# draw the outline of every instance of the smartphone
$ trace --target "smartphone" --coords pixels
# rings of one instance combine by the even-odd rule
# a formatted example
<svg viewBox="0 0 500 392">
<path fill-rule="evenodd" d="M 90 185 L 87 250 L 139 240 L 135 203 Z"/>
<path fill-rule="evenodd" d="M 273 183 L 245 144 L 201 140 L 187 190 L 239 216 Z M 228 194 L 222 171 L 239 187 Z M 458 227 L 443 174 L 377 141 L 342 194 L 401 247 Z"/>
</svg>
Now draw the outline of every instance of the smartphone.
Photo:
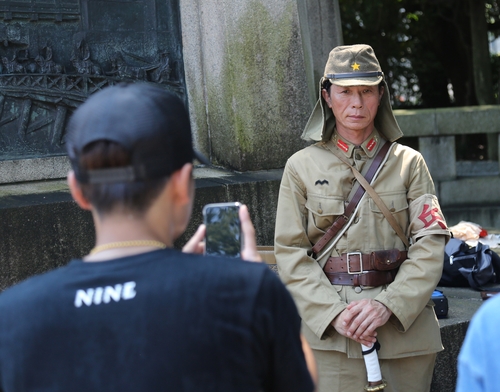
<svg viewBox="0 0 500 392">
<path fill-rule="evenodd" d="M 242 241 L 241 226 L 239 216 L 239 209 L 241 204 L 237 202 L 232 202 L 228 203 L 215 203 L 205 205 L 203 209 L 203 219 L 206 226 L 205 245 L 205 254 L 210 255 L 221 255 L 235 257 L 241 257 Z"/>
</svg>

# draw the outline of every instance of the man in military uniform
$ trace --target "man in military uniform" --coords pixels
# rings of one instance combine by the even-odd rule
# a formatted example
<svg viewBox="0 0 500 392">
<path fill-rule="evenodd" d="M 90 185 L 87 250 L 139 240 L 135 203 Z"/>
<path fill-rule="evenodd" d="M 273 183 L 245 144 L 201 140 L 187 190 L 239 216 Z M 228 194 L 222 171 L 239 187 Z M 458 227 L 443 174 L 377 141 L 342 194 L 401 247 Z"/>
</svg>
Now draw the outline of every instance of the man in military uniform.
<svg viewBox="0 0 500 392">
<path fill-rule="evenodd" d="M 382 375 L 386 384 L 385 391 L 429 391 L 436 354 L 442 350 L 439 327 L 430 298 L 441 276 L 444 249 L 449 233 L 435 193 L 433 182 L 421 153 L 395 142 L 402 134 L 391 109 L 388 87 L 373 49 L 367 45 L 338 46 L 331 51 L 320 85 L 319 99 L 301 137 L 316 143 L 294 154 L 286 164 L 280 189 L 275 232 L 275 252 L 280 275 L 294 297 L 302 318 L 302 329 L 314 352 L 319 368 L 319 392 L 381 390 L 385 384 L 367 384 L 367 372 L 360 343 L 370 348 L 378 341 L 381 345 L 378 355 Z M 358 190 L 364 177 L 371 183 L 373 193 Z"/>
</svg>

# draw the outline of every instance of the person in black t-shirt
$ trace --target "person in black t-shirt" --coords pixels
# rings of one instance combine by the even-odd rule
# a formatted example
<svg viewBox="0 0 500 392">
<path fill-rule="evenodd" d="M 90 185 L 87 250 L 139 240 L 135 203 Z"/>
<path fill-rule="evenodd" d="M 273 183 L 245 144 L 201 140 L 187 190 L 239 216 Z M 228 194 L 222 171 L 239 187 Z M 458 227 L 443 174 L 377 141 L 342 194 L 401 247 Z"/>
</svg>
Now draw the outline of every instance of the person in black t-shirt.
<svg viewBox="0 0 500 392">
<path fill-rule="evenodd" d="M 72 168 L 67 179 L 73 198 L 84 209 L 91 211 L 95 223 L 96 245 L 90 254 L 61 268 L 29 279 L 0 294 L 0 390 L 4 392 L 19 391 L 244 391 L 314 391 L 315 365 L 309 348 L 300 335 L 300 320 L 293 300 L 279 279 L 262 263 L 250 263 L 261 259 L 256 250 L 254 229 L 245 205 L 239 210 L 245 241 L 241 259 L 202 256 L 205 230 L 203 224 L 181 252 L 173 248 L 174 241 L 184 232 L 190 217 L 194 194 L 193 159 L 205 159 L 193 149 L 188 114 L 182 102 L 173 94 L 158 87 L 138 83 L 107 88 L 95 94 L 76 110 L 69 123 L 67 145 Z"/>
</svg>

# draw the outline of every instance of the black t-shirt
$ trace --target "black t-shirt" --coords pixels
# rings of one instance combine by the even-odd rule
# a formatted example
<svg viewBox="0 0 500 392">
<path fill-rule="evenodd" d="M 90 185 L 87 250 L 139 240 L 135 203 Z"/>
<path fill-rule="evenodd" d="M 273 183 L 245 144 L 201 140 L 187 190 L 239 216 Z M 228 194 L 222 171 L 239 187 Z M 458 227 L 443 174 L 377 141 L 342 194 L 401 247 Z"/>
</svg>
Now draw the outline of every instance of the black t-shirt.
<svg viewBox="0 0 500 392">
<path fill-rule="evenodd" d="M 30 279 L 7 290 L 0 295 L 0 384 L 3 391 L 198 391 L 313 391 L 313 385 L 308 373 L 299 338 L 300 320 L 290 295 L 275 275 L 263 264 L 233 259 L 184 254 L 172 248 L 109 261 L 88 263 L 73 259 L 67 266 Z"/>
</svg>

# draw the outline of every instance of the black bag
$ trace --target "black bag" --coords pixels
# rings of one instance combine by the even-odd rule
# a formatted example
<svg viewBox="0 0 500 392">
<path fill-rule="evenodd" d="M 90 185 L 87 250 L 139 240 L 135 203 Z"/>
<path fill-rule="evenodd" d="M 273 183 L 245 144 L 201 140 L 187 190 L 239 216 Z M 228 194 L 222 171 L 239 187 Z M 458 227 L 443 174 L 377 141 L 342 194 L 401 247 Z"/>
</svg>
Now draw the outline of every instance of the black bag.
<svg viewBox="0 0 500 392">
<path fill-rule="evenodd" d="M 437 318 L 443 318 L 447 317 L 448 311 L 448 300 L 446 296 L 444 295 L 443 291 L 438 290 L 434 290 L 434 291 L 431 296 L 431 298 L 435 304 L 434 309 Z"/>
<path fill-rule="evenodd" d="M 438 285 L 452 287 L 471 287 L 478 290 L 482 288 L 483 285 L 500 282 L 500 257 L 487 246 L 479 242 L 476 247 L 471 247 L 463 241 L 453 238 L 451 238 L 445 248 L 443 271 L 441 279 Z"/>
</svg>

